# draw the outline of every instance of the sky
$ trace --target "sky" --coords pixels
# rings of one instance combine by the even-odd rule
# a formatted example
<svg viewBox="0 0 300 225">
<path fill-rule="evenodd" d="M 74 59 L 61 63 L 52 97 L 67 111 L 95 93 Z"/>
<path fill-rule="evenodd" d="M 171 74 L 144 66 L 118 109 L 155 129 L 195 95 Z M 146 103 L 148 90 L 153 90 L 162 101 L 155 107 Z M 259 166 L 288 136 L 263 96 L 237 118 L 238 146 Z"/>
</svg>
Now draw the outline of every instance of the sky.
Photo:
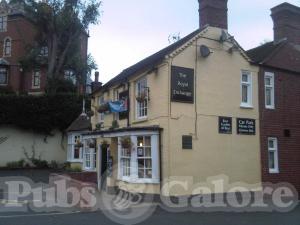
<svg viewBox="0 0 300 225">
<path fill-rule="evenodd" d="M 121 71 L 154 53 L 169 45 L 168 38 L 170 34 L 175 34 L 180 33 L 181 38 L 199 28 L 198 0 L 107 0 L 103 0 L 101 10 L 100 24 L 90 26 L 89 50 L 98 65 L 98 69 L 100 73 L 99 80 L 104 83 L 120 73 Z M 275 6 L 284 2 L 284 0 L 253 0 L 249 1 L 241 0 L 229 0 L 228 5 L 229 33 L 234 36 L 241 46 L 246 50 L 257 46 L 266 40 L 273 41 L 273 24 L 270 14 L 270 9 Z M 287 0 L 285 1 L 295 5 L 300 6 L 300 0 Z"/>
</svg>

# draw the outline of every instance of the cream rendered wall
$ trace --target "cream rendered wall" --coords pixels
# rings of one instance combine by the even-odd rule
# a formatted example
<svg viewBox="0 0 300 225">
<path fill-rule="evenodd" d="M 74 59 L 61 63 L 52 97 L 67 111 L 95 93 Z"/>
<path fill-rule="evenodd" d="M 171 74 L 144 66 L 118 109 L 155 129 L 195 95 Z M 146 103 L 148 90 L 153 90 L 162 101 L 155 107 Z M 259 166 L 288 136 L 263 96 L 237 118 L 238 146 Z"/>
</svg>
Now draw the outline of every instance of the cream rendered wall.
<svg viewBox="0 0 300 225">
<path fill-rule="evenodd" d="M 50 162 L 54 160 L 60 163 L 64 163 L 67 158 L 67 140 L 66 136 L 62 142 L 62 133 L 58 131 L 53 132 L 54 136 L 47 136 L 47 143 L 44 142 L 45 135 L 38 134 L 8 126 L 0 126 L 0 137 L 9 137 L 6 141 L 0 144 L 0 167 L 5 167 L 7 162 L 16 161 L 21 159 L 25 159 L 24 151 L 23 147 L 28 153 L 30 157 L 32 154 L 32 146 L 35 146 L 36 156 L 37 157 L 41 156 L 41 159 Z"/>
<path fill-rule="evenodd" d="M 169 145 L 170 151 L 170 161 L 169 176 L 189 176 L 194 179 L 194 183 L 205 182 L 208 177 L 215 176 L 223 174 L 229 177 L 229 182 L 237 182 L 239 181 L 254 184 L 261 182 L 260 166 L 259 125 L 258 98 L 258 68 L 250 65 L 239 51 L 235 51 L 231 54 L 226 51 L 230 46 L 229 43 L 223 44 L 209 39 L 219 40 L 221 34 L 221 30 L 216 28 L 209 28 L 205 36 L 211 39 L 201 38 L 199 39 L 171 60 L 172 65 L 185 67 L 194 69 L 196 82 L 195 94 L 196 108 L 194 104 L 171 103 L 170 137 L 173 138 Z M 252 72 L 253 95 L 253 108 L 247 109 L 240 107 L 241 99 L 240 83 L 242 70 L 247 70 Z M 256 120 L 256 136 L 237 135 L 236 126 L 236 118 L 250 118 Z M 233 131 L 231 135 L 218 133 L 218 116 L 225 116 L 232 117 L 232 123 Z M 182 135 L 193 135 L 193 150 L 181 150 L 181 139 Z M 211 49 L 213 53 L 205 59 L 195 52 L 197 52 L 202 44 L 206 45 Z M 182 195 L 184 191 L 175 189 L 171 191 L 172 195 Z M 189 189 L 186 194 L 190 193 Z"/>
</svg>

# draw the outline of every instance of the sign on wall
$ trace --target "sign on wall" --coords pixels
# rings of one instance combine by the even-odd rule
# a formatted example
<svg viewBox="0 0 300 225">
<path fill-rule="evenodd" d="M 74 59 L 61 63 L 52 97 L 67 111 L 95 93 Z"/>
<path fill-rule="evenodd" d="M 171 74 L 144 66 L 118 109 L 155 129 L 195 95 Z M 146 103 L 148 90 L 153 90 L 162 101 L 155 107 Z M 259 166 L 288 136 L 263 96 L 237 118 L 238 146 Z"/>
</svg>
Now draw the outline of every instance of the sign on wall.
<svg viewBox="0 0 300 225">
<path fill-rule="evenodd" d="M 237 132 L 238 134 L 249 135 L 255 135 L 255 131 L 256 129 L 255 124 L 255 120 L 253 119 L 237 118 Z"/>
<path fill-rule="evenodd" d="M 194 71 L 193 69 L 174 66 L 172 66 L 171 77 L 171 101 L 175 102 L 190 103 L 194 103 Z"/>
<path fill-rule="evenodd" d="M 232 118 L 230 117 L 219 117 L 219 133 L 224 134 L 232 134 Z"/>
</svg>

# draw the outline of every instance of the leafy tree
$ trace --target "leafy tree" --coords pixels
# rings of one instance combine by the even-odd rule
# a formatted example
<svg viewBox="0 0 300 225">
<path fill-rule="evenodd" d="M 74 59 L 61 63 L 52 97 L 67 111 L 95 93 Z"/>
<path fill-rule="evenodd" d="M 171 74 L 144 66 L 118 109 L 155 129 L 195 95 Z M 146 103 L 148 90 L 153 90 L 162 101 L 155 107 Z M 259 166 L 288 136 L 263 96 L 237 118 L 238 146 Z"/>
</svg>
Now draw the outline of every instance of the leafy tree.
<svg viewBox="0 0 300 225">
<path fill-rule="evenodd" d="M 12 0 L 9 2 L 23 5 L 25 16 L 37 27 L 36 41 L 35 46 L 28 46 L 30 52 L 25 58 L 21 59 L 21 63 L 23 64 L 25 69 L 30 68 L 33 64 L 36 68 L 37 65 L 47 65 L 47 77 L 51 79 L 55 79 L 59 78 L 65 69 L 71 69 L 76 74 L 76 78 L 83 83 L 85 83 L 87 74 L 89 74 L 92 69 L 98 68 L 90 55 L 87 58 L 82 56 L 80 43 L 82 38 L 88 38 L 88 27 L 92 24 L 97 24 L 100 16 L 99 9 L 101 5 L 101 0 L 49 0 L 45 1 L 25 0 Z M 41 52 L 47 45 L 48 57 L 44 57 Z"/>
</svg>

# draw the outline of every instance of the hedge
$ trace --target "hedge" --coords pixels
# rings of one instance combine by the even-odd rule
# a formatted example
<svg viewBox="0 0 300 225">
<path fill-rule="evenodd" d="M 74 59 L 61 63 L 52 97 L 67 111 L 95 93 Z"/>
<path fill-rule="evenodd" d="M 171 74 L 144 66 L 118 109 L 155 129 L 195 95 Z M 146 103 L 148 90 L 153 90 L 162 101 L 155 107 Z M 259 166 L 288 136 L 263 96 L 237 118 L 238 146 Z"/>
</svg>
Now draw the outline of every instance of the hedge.
<svg viewBox="0 0 300 225">
<path fill-rule="evenodd" d="M 0 125 L 14 125 L 21 128 L 50 135 L 54 129 L 58 129 L 64 132 L 72 122 L 79 116 L 82 111 L 82 101 L 83 97 L 81 96 L 70 94 L 62 95 L 25 96 L 9 95 L 0 95 Z M 89 102 L 90 101 L 86 101 L 88 106 Z"/>
</svg>

